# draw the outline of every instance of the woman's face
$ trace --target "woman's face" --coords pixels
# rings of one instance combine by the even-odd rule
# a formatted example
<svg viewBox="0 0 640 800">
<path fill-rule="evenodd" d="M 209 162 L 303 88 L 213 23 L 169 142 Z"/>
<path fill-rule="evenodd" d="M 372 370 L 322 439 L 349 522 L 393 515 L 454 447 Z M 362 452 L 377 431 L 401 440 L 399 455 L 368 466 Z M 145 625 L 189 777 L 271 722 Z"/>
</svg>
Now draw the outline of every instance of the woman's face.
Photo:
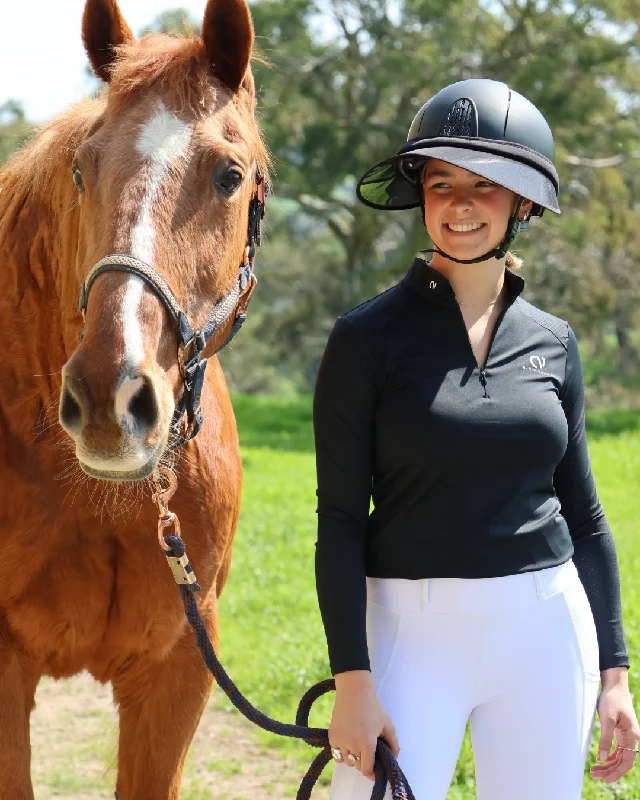
<svg viewBox="0 0 640 800">
<path fill-rule="evenodd" d="M 513 192 L 471 172 L 436 159 L 429 159 L 423 172 L 423 183 L 425 202 L 425 225 L 436 247 L 460 259 L 471 259 L 490 251 L 500 243 L 504 237 L 509 218 L 516 208 L 518 198 Z M 532 201 L 525 201 L 521 208 L 521 218 L 532 208 Z"/>
</svg>

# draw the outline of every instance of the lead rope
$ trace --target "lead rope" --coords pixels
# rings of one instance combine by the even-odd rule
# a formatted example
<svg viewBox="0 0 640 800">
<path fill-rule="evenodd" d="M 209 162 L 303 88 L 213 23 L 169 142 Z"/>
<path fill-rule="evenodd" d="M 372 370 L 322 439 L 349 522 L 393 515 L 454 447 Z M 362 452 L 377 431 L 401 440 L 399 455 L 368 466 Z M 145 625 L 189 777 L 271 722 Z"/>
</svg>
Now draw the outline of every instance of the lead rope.
<svg viewBox="0 0 640 800">
<path fill-rule="evenodd" d="M 177 479 L 171 471 L 162 466 L 152 477 L 154 490 L 152 497 L 159 511 L 158 530 L 158 539 L 178 586 L 187 619 L 194 633 L 197 645 L 209 670 L 230 701 L 249 721 L 274 734 L 304 740 L 309 746 L 321 748 L 303 778 L 296 796 L 296 800 L 308 800 L 321 773 L 332 758 L 327 729 L 307 727 L 312 705 L 319 697 L 335 689 L 335 682 L 332 678 L 321 681 L 310 688 L 303 696 L 298 706 L 295 724 L 282 723 L 269 717 L 257 709 L 244 697 L 228 675 L 218 660 L 196 603 L 195 594 L 201 589 L 189 561 L 181 535 L 178 517 L 168 509 L 168 504 L 177 488 Z M 387 781 L 390 785 L 393 800 L 416 800 L 405 776 L 387 744 L 382 738 L 378 738 L 374 766 L 375 780 L 370 800 L 384 800 Z M 163 487 L 160 477 L 165 478 L 169 485 Z M 175 532 L 164 535 L 171 527 Z"/>
</svg>

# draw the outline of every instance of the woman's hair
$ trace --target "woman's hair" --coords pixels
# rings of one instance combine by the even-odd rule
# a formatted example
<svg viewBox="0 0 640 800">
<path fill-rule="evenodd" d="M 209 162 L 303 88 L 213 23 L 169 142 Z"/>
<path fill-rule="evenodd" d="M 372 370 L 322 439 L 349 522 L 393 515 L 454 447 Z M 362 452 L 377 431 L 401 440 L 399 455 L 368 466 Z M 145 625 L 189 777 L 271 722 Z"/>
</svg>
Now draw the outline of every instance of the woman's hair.
<svg viewBox="0 0 640 800">
<path fill-rule="evenodd" d="M 523 259 L 515 255 L 512 251 L 508 251 L 506 255 L 506 259 L 505 263 L 506 267 L 512 270 L 518 270 L 522 268 L 523 264 Z"/>
</svg>

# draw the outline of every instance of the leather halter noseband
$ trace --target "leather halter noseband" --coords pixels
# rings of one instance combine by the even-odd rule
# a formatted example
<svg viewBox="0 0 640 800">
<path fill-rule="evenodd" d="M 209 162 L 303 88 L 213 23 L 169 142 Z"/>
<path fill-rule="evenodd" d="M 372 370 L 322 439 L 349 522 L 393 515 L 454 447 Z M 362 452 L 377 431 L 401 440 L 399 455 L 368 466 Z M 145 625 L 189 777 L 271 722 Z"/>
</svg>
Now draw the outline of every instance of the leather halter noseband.
<svg viewBox="0 0 640 800">
<path fill-rule="evenodd" d="M 245 262 L 240 265 L 238 275 L 232 289 L 214 305 L 201 329 L 197 331 L 192 327 L 168 283 L 153 267 L 132 256 L 124 254 L 112 254 L 103 258 L 93 266 L 84 282 L 80 285 L 78 305 L 84 320 L 91 288 L 99 275 L 111 271 L 121 271 L 133 274 L 140 278 L 154 291 L 168 311 L 176 329 L 178 340 L 178 359 L 185 388 L 176 406 L 171 428 L 177 435 L 185 412 L 187 417 L 187 432 L 170 445 L 171 450 L 196 436 L 202 425 L 201 397 L 207 360 L 202 354 L 209 340 L 235 313 L 231 327 L 225 338 L 209 356 L 216 354 L 231 341 L 247 318 L 246 309 L 257 280 L 253 271 L 253 261 L 257 248 L 261 243 L 261 227 L 269 186 L 256 163 L 256 192 L 249 205 L 248 243 L 245 249 Z"/>
</svg>

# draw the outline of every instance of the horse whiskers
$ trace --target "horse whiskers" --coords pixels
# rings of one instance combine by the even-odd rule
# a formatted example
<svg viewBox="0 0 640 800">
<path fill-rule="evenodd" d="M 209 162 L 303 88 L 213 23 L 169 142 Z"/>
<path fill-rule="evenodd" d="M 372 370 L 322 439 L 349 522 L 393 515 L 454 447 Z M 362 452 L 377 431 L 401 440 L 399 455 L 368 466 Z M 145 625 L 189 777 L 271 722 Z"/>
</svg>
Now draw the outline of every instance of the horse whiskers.
<svg viewBox="0 0 640 800">
<path fill-rule="evenodd" d="M 80 203 L 79 198 L 65 211 L 61 214 L 65 215 L 69 213 L 78 207 Z"/>
<path fill-rule="evenodd" d="M 89 504 L 93 506 L 96 515 L 102 522 L 105 516 L 115 523 L 119 519 L 135 519 L 139 516 L 141 508 L 140 495 L 144 496 L 144 486 L 150 479 L 146 479 L 142 481 L 108 482 L 95 480 L 95 484 L 88 494 Z"/>
<path fill-rule="evenodd" d="M 61 481 L 63 482 L 70 477 L 77 474 L 80 468 L 76 465 L 71 464 L 54 476 L 54 480 Z"/>
<path fill-rule="evenodd" d="M 70 501 L 70 505 L 74 505 L 73 504 L 78 493 L 81 488 L 84 487 L 89 480 L 89 476 L 82 472 L 82 471 L 79 467 L 78 469 L 81 474 L 80 480 L 75 483 L 75 490 L 72 495 Z M 70 496 L 73 489 L 73 483 L 69 489 L 64 499 L 63 504 L 66 503 Z"/>
<path fill-rule="evenodd" d="M 35 435 L 29 444 L 33 444 L 37 438 L 46 432 L 53 426 L 59 423 L 57 411 L 54 418 L 49 416 L 52 410 L 53 405 L 58 403 L 59 396 L 61 389 L 56 389 L 43 404 L 37 421 L 34 427 Z"/>
</svg>

